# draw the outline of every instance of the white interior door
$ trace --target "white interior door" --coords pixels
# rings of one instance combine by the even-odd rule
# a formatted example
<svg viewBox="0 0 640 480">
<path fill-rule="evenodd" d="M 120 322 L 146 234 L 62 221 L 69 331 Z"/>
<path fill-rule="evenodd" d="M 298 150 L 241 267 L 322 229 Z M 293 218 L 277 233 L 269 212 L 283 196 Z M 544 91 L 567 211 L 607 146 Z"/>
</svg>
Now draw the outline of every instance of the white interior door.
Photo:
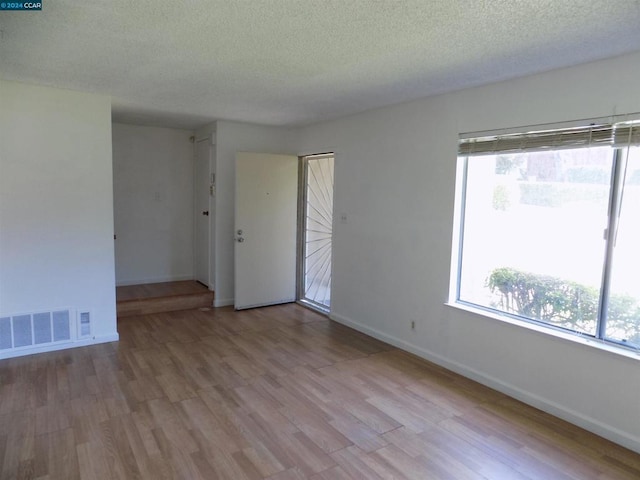
<svg viewBox="0 0 640 480">
<path fill-rule="evenodd" d="M 210 280 L 210 223 L 212 218 L 211 211 L 211 146 L 210 139 L 206 138 L 196 142 L 195 169 L 195 272 L 196 280 L 202 283 L 212 289 L 213 286 Z"/>
<path fill-rule="evenodd" d="M 296 238 L 297 216 L 298 160 L 296 156 L 252 153 L 236 153 L 235 274 L 235 308 L 240 309 L 295 301 L 296 291 Z"/>
</svg>

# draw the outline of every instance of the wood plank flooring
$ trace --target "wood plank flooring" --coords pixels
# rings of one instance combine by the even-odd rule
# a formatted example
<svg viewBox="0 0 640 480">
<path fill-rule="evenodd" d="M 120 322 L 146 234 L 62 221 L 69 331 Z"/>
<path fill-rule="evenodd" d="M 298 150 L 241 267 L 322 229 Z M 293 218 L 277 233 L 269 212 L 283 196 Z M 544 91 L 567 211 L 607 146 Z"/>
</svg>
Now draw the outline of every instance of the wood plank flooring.
<svg viewBox="0 0 640 480">
<path fill-rule="evenodd" d="M 197 281 L 191 280 L 179 281 L 144 284 L 120 286 L 116 287 L 116 298 L 117 302 L 121 302 L 135 300 L 141 300 L 150 298 L 167 297 L 179 295 L 185 295 L 201 293 L 210 293 L 207 287 Z"/>
<path fill-rule="evenodd" d="M 116 287 L 117 311 L 118 317 L 145 315 L 158 313 L 208 307 L 212 307 L 214 295 L 207 287 L 195 281 L 177 281 Z"/>
<path fill-rule="evenodd" d="M 270 479 L 274 480 L 487 479 L 640 479 L 640 455 L 392 347 L 333 322 L 311 311 L 294 304 L 237 312 L 230 309 L 192 310 L 119 319 L 120 342 L 0 361 L 0 479 Z"/>
</svg>

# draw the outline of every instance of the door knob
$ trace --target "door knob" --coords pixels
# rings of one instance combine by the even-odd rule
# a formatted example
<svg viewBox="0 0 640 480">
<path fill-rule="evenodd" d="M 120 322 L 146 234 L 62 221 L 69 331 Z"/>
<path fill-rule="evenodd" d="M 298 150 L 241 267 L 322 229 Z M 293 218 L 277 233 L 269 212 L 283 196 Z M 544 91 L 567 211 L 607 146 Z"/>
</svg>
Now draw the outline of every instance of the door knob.
<svg viewBox="0 0 640 480">
<path fill-rule="evenodd" d="M 203 210 L 202 215 L 209 216 L 209 211 L 204 211 Z"/>
</svg>

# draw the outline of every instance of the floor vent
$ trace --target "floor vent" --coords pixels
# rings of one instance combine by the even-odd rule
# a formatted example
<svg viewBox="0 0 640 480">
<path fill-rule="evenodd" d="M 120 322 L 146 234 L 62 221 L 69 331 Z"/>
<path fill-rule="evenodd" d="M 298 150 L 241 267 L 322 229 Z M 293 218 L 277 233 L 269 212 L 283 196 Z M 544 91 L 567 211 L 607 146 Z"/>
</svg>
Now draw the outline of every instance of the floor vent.
<svg viewBox="0 0 640 480">
<path fill-rule="evenodd" d="M 71 324 L 72 316 L 70 310 L 56 310 L 56 311 L 0 317 L 0 350 L 26 349 L 48 344 L 72 341 L 72 331 Z"/>
</svg>

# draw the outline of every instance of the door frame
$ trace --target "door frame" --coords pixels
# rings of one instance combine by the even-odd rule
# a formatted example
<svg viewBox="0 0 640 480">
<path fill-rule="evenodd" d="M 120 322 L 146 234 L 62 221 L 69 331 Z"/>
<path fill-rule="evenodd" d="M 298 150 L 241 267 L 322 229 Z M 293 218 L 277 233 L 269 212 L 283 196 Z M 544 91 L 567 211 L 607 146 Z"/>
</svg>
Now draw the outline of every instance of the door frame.
<svg viewBox="0 0 640 480">
<path fill-rule="evenodd" d="M 203 137 L 194 137 L 194 203 L 193 207 L 194 217 L 194 245 L 193 264 L 194 268 L 193 272 L 195 280 L 201 283 L 197 278 L 198 246 L 198 220 L 202 214 L 198 205 L 198 181 L 197 174 L 198 170 L 197 145 L 201 142 L 207 142 L 208 150 L 207 175 L 209 179 L 210 191 L 207 201 L 207 205 L 209 214 L 206 220 L 206 234 L 207 239 L 206 243 L 207 253 L 207 282 L 206 287 L 213 292 L 215 287 L 214 275 L 211 266 L 215 261 L 215 257 L 214 238 L 212 234 L 212 226 L 215 222 L 215 196 L 212 192 L 211 188 L 215 189 L 215 177 L 214 160 L 212 155 L 215 151 L 214 148 L 213 137 L 208 135 Z"/>
<path fill-rule="evenodd" d="M 332 155 L 334 164 L 334 187 L 332 193 L 333 197 L 335 193 L 335 151 L 329 151 L 321 153 L 312 153 L 298 156 L 299 160 L 298 205 L 297 250 L 296 273 L 296 302 L 302 305 L 317 311 L 322 314 L 329 315 L 331 311 L 331 306 L 328 307 L 324 305 L 305 298 L 305 244 L 306 222 L 307 185 L 308 163 L 307 158 L 327 156 Z M 335 223 L 335 211 L 332 211 L 332 244 L 333 242 L 333 226 Z M 333 275 L 333 253 L 330 268 Z"/>
</svg>

